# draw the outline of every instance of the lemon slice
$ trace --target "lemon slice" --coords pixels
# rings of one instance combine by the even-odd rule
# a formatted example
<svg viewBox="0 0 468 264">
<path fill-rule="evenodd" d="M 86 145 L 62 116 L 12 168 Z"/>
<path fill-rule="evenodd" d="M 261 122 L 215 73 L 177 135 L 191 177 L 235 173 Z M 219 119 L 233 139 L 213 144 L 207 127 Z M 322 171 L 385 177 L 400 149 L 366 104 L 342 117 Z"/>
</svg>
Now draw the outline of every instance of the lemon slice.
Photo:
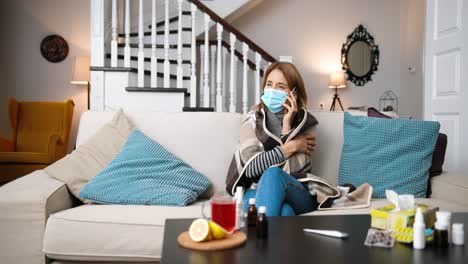
<svg viewBox="0 0 468 264">
<path fill-rule="evenodd" d="M 198 242 L 202 242 L 210 239 L 211 235 L 210 234 L 210 229 L 208 221 L 204 219 L 197 219 L 192 222 L 192 223 L 189 229 L 189 235 L 193 241 Z"/>
<path fill-rule="evenodd" d="M 222 227 L 215 222 L 211 220 L 209 221 L 209 225 L 212 237 L 215 239 L 221 239 L 225 238 L 228 234 L 228 232 Z"/>
</svg>

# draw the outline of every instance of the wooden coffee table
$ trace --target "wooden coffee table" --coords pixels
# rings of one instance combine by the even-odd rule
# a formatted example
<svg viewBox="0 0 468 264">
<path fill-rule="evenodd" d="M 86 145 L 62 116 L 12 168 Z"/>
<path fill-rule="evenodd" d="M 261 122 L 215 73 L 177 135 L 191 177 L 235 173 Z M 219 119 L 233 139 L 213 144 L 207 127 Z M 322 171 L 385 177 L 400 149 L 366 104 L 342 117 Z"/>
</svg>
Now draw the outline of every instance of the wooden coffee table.
<svg viewBox="0 0 468 264">
<path fill-rule="evenodd" d="M 265 240 L 256 239 L 255 228 L 247 228 L 248 239 L 245 245 L 237 249 L 209 252 L 203 252 L 188 250 L 179 246 L 176 237 L 190 226 L 192 219 L 168 219 L 166 222 L 161 263 L 239 263 L 243 264 L 252 263 L 344 263 L 348 264 L 355 263 L 425 263 L 468 263 L 468 245 L 463 247 L 451 246 L 447 249 L 433 248 L 430 244 L 423 250 L 414 250 L 411 245 L 396 243 L 394 248 L 390 249 L 378 248 L 369 248 L 363 244 L 370 224 L 370 215 L 342 215 L 338 216 L 310 216 L 288 217 L 269 217 L 269 237 Z M 343 240 L 304 233 L 302 228 L 329 229 L 341 230 L 350 234 L 349 239 Z M 468 229 L 468 213 L 457 213 L 452 215 L 452 222 L 462 222 Z"/>
</svg>

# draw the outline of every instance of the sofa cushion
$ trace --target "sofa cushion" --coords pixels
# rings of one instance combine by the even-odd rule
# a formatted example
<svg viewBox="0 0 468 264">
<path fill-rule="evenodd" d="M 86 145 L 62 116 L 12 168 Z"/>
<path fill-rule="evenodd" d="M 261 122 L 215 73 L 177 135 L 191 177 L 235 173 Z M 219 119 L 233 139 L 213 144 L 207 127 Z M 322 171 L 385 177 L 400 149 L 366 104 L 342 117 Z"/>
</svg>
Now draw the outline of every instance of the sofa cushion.
<svg viewBox="0 0 468 264">
<path fill-rule="evenodd" d="M 339 166 L 343 142 L 343 124 L 344 116 L 342 112 L 314 111 L 310 111 L 318 121 L 318 125 L 314 129 L 314 133 L 317 135 L 316 140 L 316 149 L 312 152 L 311 159 L 311 170 L 312 174 L 323 178 L 328 182 L 335 184 L 337 183 L 338 179 Z"/>
<path fill-rule="evenodd" d="M 152 205 L 184 206 L 193 202 L 212 185 L 210 180 L 205 176 L 192 168 L 178 157 L 169 152 L 165 148 L 136 129 L 128 137 L 127 141 L 118 155 L 109 165 L 95 177 L 81 190 L 79 195 L 84 199 L 100 204 L 129 204 Z"/>
<path fill-rule="evenodd" d="M 80 190 L 94 177 L 106 167 L 114 157 L 118 154 L 134 127 L 121 110 L 114 115 L 112 119 L 97 125 L 91 136 L 74 151 L 70 154 L 46 168 L 44 170 L 49 176 L 65 183 L 73 195 L 80 199 L 79 194 Z"/>
<path fill-rule="evenodd" d="M 357 186 L 367 182 L 374 187 L 373 198 L 384 198 L 387 188 L 401 194 L 412 194 L 419 198 L 426 197 L 429 169 L 440 126 L 439 122 L 396 119 L 385 119 L 359 116 L 355 116 L 345 113 L 344 142 L 340 164 L 339 184 L 350 183 Z"/>
<path fill-rule="evenodd" d="M 237 113 L 215 113 L 193 112 L 174 113 L 154 112 L 126 112 L 126 114 L 136 127 L 146 135 L 155 140 L 169 151 L 187 163 L 196 170 L 208 177 L 213 184 L 214 189 L 210 188 L 202 197 L 209 197 L 216 190 L 224 190 L 226 176 L 230 162 L 239 142 L 239 134 L 242 115 Z M 99 128 L 100 124 L 108 122 L 112 118 L 113 112 L 87 112 L 80 118 L 80 126 L 77 139 L 77 146 L 79 146 L 89 138 Z"/>
<path fill-rule="evenodd" d="M 202 200 L 189 206 L 183 207 L 149 206 L 137 205 L 83 205 L 51 215 L 48 219 L 44 236 L 43 251 L 49 258 L 63 260 L 100 261 L 159 261 L 161 257 L 165 220 L 169 218 L 202 218 L 201 209 Z"/>
</svg>

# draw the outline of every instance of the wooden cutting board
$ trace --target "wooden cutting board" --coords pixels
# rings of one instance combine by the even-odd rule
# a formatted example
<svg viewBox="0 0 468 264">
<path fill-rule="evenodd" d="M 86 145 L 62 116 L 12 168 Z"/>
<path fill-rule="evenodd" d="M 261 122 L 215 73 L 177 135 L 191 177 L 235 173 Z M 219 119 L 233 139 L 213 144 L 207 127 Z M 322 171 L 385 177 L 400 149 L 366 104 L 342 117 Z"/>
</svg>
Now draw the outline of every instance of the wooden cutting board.
<svg viewBox="0 0 468 264">
<path fill-rule="evenodd" d="M 177 240 L 180 246 L 190 249 L 204 251 L 211 251 L 229 249 L 237 247 L 242 245 L 246 242 L 247 238 L 246 233 L 238 231 L 233 234 L 227 236 L 226 238 L 218 240 L 213 240 L 202 242 L 194 242 L 190 237 L 187 230 L 179 235 Z"/>
</svg>

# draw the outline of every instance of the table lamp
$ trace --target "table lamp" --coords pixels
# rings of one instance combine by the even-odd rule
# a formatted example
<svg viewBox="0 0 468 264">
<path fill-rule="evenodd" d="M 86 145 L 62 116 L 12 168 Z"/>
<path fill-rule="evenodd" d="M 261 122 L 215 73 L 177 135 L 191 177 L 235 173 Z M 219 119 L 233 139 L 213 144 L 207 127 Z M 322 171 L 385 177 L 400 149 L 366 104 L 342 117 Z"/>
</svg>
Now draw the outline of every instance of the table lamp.
<svg viewBox="0 0 468 264">
<path fill-rule="evenodd" d="M 333 99 L 330 109 L 330 111 L 335 111 L 337 102 L 338 102 L 339 105 L 342 111 L 344 111 L 342 104 L 337 91 L 342 88 L 346 88 L 346 80 L 344 72 L 341 71 L 330 74 L 329 85 L 328 87 L 332 89 L 334 88 L 335 89 L 335 93 Z"/>
<path fill-rule="evenodd" d="M 80 85 L 87 85 L 87 103 L 88 111 L 90 108 L 90 72 L 89 67 L 90 69 L 90 57 L 86 56 L 77 56 L 79 57 L 75 57 L 75 61 L 73 71 L 73 77 L 71 83 L 70 81 L 71 84 Z"/>
</svg>

